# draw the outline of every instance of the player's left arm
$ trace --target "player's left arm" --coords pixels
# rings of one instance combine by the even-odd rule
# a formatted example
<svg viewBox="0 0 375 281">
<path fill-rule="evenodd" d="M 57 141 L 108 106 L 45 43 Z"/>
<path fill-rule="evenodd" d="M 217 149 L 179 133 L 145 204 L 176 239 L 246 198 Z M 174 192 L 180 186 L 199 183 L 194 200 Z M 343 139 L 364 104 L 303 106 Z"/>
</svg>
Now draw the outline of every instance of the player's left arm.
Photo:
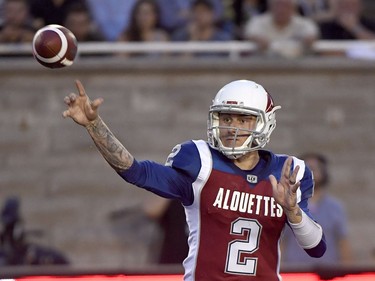
<svg viewBox="0 0 375 281">
<path fill-rule="evenodd" d="M 283 210 L 287 217 L 288 223 L 293 231 L 299 245 L 312 257 L 320 257 L 325 253 L 326 245 L 322 227 L 314 221 L 308 211 L 307 204 L 308 198 L 312 195 L 313 189 L 313 182 L 310 170 L 305 166 L 304 162 L 296 158 L 288 157 L 283 166 L 280 178 L 278 182 L 275 176 L 271 175 L 270 180 L 273 187 L 273 195 L 277 203 L 282 206 Z"/>
</svg>

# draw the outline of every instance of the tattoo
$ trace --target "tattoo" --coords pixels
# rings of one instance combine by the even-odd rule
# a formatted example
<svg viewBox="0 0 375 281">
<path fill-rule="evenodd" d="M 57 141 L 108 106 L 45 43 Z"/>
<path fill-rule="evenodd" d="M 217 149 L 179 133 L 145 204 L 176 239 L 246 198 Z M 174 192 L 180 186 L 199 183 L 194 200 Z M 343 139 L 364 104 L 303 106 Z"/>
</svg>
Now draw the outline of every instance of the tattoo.
<svg viewBox="0 0 375 281">
<path fill-rule="evenodd" d="M 302 219 L 302 211 L 299 207 L 294 210 L 289 210 L 291 211 L 284 210 L 286 215 L 287 216 L 289 221 L 293 223 L 297 223 L 301 221 Z"/>
<path fill-rule="evenodd" d="M 134 158 L 113 134 L 102 120 L 99 118 L 86 127 L 86 128 L 94 142 L 99 151 L 112 168 L 119 172 L 126 170 L 132 165 Z"/>
<path fill-rule="evenodd" d="M 296 217 L 301 218 L 302 218 L 302 212 L 300 208 L 297 208 L 297 212 L 295 214 Z"/>
</svg>

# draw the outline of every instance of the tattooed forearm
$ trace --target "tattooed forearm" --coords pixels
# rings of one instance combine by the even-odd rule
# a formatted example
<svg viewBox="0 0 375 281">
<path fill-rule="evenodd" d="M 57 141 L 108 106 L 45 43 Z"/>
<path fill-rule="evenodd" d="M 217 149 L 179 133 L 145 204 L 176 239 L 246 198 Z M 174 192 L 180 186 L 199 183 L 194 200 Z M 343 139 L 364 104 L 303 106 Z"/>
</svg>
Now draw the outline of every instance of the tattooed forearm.
<svg viewBox="0 0 375 281">
<path fill-rule="evenodd" d="M 99 118 L 86 127 L 86 128 L 98 149 L 99 151 L 105 159 L 116 171 L 120 172 L 127 169 L 132 165 L 133 161 L 133 157 L 127 150 L 119 141 L 100 118 Z"/>
</svg>

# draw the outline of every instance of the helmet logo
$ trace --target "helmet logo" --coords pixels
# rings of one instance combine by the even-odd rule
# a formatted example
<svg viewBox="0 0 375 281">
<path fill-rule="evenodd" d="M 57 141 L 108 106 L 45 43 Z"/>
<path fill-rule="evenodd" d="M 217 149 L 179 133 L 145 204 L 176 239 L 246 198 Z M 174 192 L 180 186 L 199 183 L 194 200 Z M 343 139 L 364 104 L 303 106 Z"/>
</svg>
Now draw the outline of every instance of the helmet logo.
<svg viewBox="0 0 375 281">
<path fill-rule="evenodd" d="M 274 107 L 274 102 L 271 96 L 267 93 L 267 104 L 265 113 L 266 112 L 267 112 L 271 111 Z"/>
</svg>

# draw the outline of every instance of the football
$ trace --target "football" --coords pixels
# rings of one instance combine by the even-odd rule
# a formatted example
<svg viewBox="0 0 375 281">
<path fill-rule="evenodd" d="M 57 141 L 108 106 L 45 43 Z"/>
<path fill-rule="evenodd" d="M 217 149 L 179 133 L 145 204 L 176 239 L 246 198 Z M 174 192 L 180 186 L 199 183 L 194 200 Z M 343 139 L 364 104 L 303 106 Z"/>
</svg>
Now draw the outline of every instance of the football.
<svg viewBox="0 0 375 281">
<path fill-rule="evenodd" d="M 35 33 L 32 44 L 32 51 L 35 58 L 40 64 L 46 67 L 51 68 L 61 68 L 72 65 L 76 56 L 78 47 L 77 44 L 77 40 L 74 34 L 68 29 L 60 25 L 52 24 L 54 25 L 48 25 L 40 29 Z"/>
</svg>

